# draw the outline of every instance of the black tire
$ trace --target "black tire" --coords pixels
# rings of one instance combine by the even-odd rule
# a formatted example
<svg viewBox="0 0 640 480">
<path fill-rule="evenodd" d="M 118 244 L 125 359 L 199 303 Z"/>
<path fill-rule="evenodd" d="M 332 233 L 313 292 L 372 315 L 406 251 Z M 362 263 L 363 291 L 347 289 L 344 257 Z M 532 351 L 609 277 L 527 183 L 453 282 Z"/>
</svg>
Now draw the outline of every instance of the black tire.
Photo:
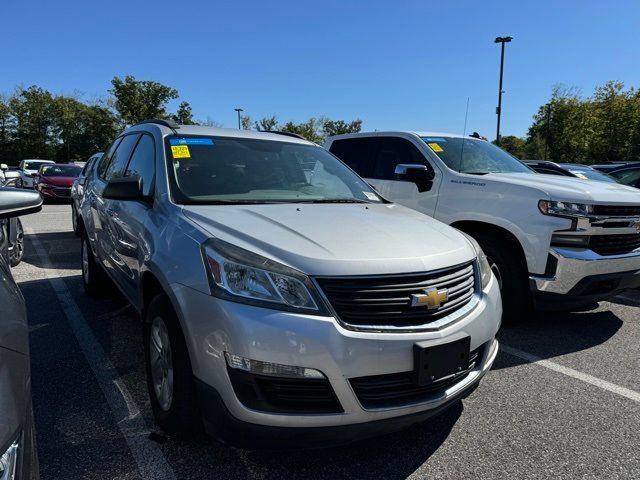
<svg viewBox="0 0 640 480">
<path fill-rule="evenodd" d="M 72 225 L 73 231 L 76 236 L 80 236 L 81 232 L 80 228 L 79 227 L 79 222 L 77 210 L 75 204 L 72 199 L 71 207 L 72 213 Z"/>
<path fill-rule="evenodd" d="M 15 244 L 13 244 L 9 254 L 9 259 L 11 267 L 14 267 L 21 263 L 24 256 L 24 232 L 22 224 L 18 217 L 15 221 L 16 235 L 16 239 Z"/>
<path fill-rule="evenodd" d="M 105 287 L 107 283 L 106 274 L 102 268 L 97 262 L 90 247 L 86 233 L 81 238 L 81 248 L 82 276 L 84 288 L 86 293 L 92 296 L 98 296 L 102 294 L 107 290 Z"/>
<path fill-rule="evenodd" d="M 160 294 L 153 298 L 146 310 L 143 338 L 148 391 L 153 414 L 156 422 L 168 435 L 179 438 L 186 438 L 194 436 L 203 430 L 202 422 L 188 349 L 176 314 L 170 301 L 166 295 Z M 165 378 L 172 377 L 171 394 L 170 399 L 167 403 L 167 397 L 159 398 L 163 395 L 157 393 L 153 370 L 159 358 L 157 344 L 153 344 L 154 327 L 159 326 L 159 321 L 164 324 L 170 349 L 165 365 L 171 368 L 172 374 L 163 373 Z"/>
<path fill-rule="evenodd" d="M 503 322 L 508 323 L 516 323 L 530 317 L 533 311 L 533 305 L 531 292 L 529 286 L 527 265 L 519 246 L 512 241 L 483 233 L 474 233 L 473 236 L 480 245 L 488 259 L 494 273 L 499 282 L 503 306 Z"/>
</svg>

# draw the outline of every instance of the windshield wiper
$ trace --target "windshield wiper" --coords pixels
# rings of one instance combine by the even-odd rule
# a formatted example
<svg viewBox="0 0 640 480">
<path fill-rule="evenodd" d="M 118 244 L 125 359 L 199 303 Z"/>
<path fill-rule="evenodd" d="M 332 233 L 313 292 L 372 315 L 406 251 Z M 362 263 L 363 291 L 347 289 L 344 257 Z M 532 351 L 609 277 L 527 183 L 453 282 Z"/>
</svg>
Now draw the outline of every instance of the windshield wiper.
<svg viewBox="0 0 640 480">
<path fill-rule="evenodd" d="M 317 199 L 315 200 L 300 200 L 295 203 L 372 203 L 363 200 L 355 199 Z"/>
<path fill-rule="evenodd" d="M 487 172 L 479 171 L 464 171 L 463 173 L 474 175 L 485 175 L 492 172 L 485 171 Z"/>
</svg>

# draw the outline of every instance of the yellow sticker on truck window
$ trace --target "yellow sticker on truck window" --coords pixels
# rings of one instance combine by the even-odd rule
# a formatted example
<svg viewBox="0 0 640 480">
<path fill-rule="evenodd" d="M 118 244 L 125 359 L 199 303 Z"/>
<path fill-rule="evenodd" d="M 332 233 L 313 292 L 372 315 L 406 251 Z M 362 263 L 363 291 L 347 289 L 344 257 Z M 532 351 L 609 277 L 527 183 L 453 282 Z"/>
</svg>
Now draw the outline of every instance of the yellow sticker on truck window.
<svg viewBox="0 0 640 480">
<path fill-rule="evenodd" d="M 443 151 L 442 147 L 437 143 L 433 142 L 434 143 L 428 143 L 428 145 L 434 152 L 439 153 Z"/>
<path fill-rule="evenodd" d="M 174 159 L 178 159 L 191 158 L 189 148 L 187 145 L 172 145 L 171 147 L 172 155 Z"/>
</svg>

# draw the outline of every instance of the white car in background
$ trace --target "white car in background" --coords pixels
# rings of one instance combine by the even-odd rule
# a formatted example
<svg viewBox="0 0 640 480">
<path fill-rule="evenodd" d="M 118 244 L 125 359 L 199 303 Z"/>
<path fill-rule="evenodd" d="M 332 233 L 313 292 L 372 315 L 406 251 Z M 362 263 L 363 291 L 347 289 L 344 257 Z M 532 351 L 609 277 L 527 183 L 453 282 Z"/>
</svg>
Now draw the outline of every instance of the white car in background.
<svg viewBox="0 0 640 480">
<path fill-rule="evenodd" d="M 20 162 L 19 166 L 21 178 L 18 180 L 17 185 L 20 188 L 34 188 L 34 177 L 37 173 L 41 165 L 46 164 L 51 164 L 56 163 L 52 160 L 30 159 L 25 159 Z"/>
</svg>

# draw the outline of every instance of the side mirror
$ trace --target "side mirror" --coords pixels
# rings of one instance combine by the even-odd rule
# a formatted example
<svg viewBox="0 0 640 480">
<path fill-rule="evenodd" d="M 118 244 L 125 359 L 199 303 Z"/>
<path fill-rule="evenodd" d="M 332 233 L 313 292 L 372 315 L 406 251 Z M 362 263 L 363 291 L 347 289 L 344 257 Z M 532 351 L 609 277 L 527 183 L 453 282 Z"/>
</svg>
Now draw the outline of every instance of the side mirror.
<svg viewBox="0 0 640 480">
<path fill-rule="evenodd" d="M 106 199 L 121 200 L 131 200 L 144 201 L 150 198 L 142 194 L 142 178 L 138 176 L 132 176 L 130 177 L 116 178 L 109 181 L 103 190 L 102 197 Z"/>
<path fill-rule="evenodd" d="M 0 219 L 5 218 L 9 218 L 37 212 L 41 210 L 43 200 L 39 193 L 33 191 L 11 188 L 0 188 Z"/>
<path fill-rule="evenodd" d="M 86 181 L 86 177 L 82 176 L 78 178 L 78 184 L 84 186 L 84 185 Z"/>
<path fill-rule="evenodd" d="M 0 165 L 0 171 L 1 169 L 4 173 L 4 171 L 8 170 L 8 165 L 3 163 L 1 164 Z"/>
<path fill-rule="evenodd" d="M 417 185 L 419 192 L 429 191 L 431 189 L 433 180 L 435 175 L 433 170 L 429 170 L 427 166 L 420 164 L 398 164 L 395 169 L 394 174 L 396 180 L 411 182 Z"/>
</svg>

